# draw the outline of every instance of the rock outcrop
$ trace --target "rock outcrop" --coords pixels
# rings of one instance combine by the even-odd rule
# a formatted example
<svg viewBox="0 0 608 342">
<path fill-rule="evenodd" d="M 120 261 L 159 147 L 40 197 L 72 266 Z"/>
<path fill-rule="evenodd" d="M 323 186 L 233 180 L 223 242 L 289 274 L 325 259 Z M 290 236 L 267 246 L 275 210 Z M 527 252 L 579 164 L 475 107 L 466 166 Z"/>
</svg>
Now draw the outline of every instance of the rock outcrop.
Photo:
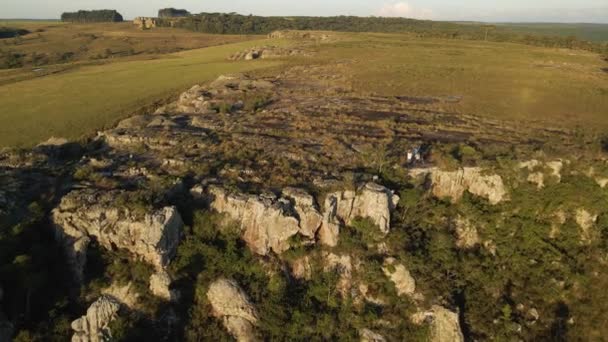
<svg viewBox="0 0 608 342">
<path fill-rule="evenodd" d="M 132 309 L 136 309 L 139 302 L 140 295 L 137 291 L 135 285 L 131 282 L 123 285 L 116 283 L 107 288 L 102 290 L 102 294 L 110 297 L 116 300 L 127 307 Z"/>
<path fill-rule="evenodd" d="M 459 215 L 454 221 L 454 232 L 456 236 L 456 244 L 458 248 L 463 249 L 469 249 L 474 247 L 481 242 L 477 229 L 470 220 L 464 218 Z"/>
<path fill-rule="evenodd" d="M 213 196 L 212 208 L 218 212 L 227 214 L 232 219 L 239 222 L 242 233 L 242 237 L 252 251 L 260 255 L 267 255 L 271 250 L 279 255 L 290 248 L 289 239 L 300 231 L 300 223 L 297 218 L 292 215 L 293 209 L 290 202 L 285 199 L 239 194 L 232 194 L 223 188 L 212 186 L 208 192 Z"/>
<path fill-rule="evenodd" d="M 71 326 L 74 331 L 72 342 L 95 342 L 108 341 L 111 337 L 111 333 L 108 328 L 109 323 L 113 321 L 117 316 L 121 304 L 114 298 L 110 296 L 105 295 L 101 297 L 88 308 L 86 315 L 72 322 Z"/>
<path fill-rule="evenodd" d="M 384 262 L 383 271 L 386 276 L 393 282 L 397 290 L 398 296 L 403 296 L 405 295 L 410 296 L 414 294 L 416 289 L 416 285 L 415 280 L 411 275 L 409 271 L 403 264 L 397 263 L 397 260 L 393 258 L 387 258 Z"/>
<path fill-rule="evenodd" d="M 430 341 L 435 342 L 464 342 L 464 337 L 461 330 L 458 314 L 438 305 L 434 305 L 428 312 L 419 312 L 412 317 L 413 322 L 417 324 L 427 323 L 430 324 Z"/>
<path fill-rule="evenodd" d="M 103 193 L 92 190 L 82 190 L 72 192 L 65 196 L 58 207 L 53 210 L 52 218 L 55 225 L 58 240 L 64 244 L 69 259 L 77 280 L 81 281 L 86 261 L 86 252 L 88 244 L 91 238 L 95 238 L 102 246 L 110 250 L 118 248 L 127 250 L 136 257 L 149 263 L 159 269 L 163 269 L 169 262 L 175 253 L 180 239 L 183 222 L 175 207 L 167 207 L 140 215 L 124 207 L 117 207 L 113 202 L 120 193 L 116 192 L 109 192 Z"/>
<path fill-rule="evenodd" d="M 337 285 L 337 289 L 344 298 L 349 295 L 352 284 L 353 268 L 353 261 L 350 255 L 337 255 L 333 253 L 326 253 L 323 255 L 324 263 L 324 272 L 336 272 L 339 276 L 339 280 Z"/>
<path fill-rule="evenodd" d="M 256 310 L 248 297 L 238 285 L 236 282 L 226 279 L 219 279 L 211 284 L 207 293 L 207 297 L 212 307 L 214 317 L 221 319 L 228 332 L 238 341 L 246 342 L 251 341 L 256 341 L 255 328 L 257 326 L 258 318 Z"/>
<path fill-rule="evenodd" d="M 561 182 L 562 177 L 561 173 L 564 166 L 564 162 L 560 160 L 553 161 L 549 162 L 542 162 L 535 159 L 519 163 L 519 168 L 527 170 L 529 172 L 527 179 L 530 183 L 536 184 L 538 189 L 544 188 L 545 184 L 545 171 L 547 170 L 551 171 L 549 175 L 553 177 L 558 183 Z"/>
<path fill-rule="evenodd" d="M 162 270 L 151 275 L 149 282 L 149 288 L 152 294 L 158 297 L 167 301 L 172 301 L 178 299 L 178 294 L 170 289 L 171 282 L 171 278 L 166 271 Z"/>
<path fill-rule="evenodd" d="M 300 232 L 303 236 L 310 238 L 314 238 L 322 223 L 323 218 L 316 206 L 314 197 L 301 189 L 293 188 L 285 188 L 283 191 L 283 196 L 293 201 L 295 210 L 299 218 Z"/>
<path fill-rule="evenodd" d="M 507 193 L 502 178 L 498 175 L 486 175 L 481 168 L 470 167 L 454 171 L 442 171 L 436 168 L 424 169 L 415 169 L 410 171 L 410 175 L 416 178 L 423 176 L 427 176 L 428 183 L 434 196 L 440 198 L 451 198 L 452 202 L 458 202 L 462 197 L 466 191 L 474 195 L 485 198 L 494 206 L 506 199 Z"/>
<path fill-rule="evenodd" d="M 288 48 L 273 46 L 266 46 L 262 47 L 256 47 L 235 53 L 229 57 L 229 60 L 235 61 L 244 60 L 266 59 L 275 58 L 287 57 L 292 56 L 309 56 L 312 54 L 310 52 L 302 49 L 296 48 Z"/>
<path fill-rule="evenodd" d="M 304 256 L 292 261 L 290 264 L 291 275 L 296 279 L 303 280 L 310 280 L 312 277 L 312 268 L 310 258 L 309 256 Z"/>
<path fill-rule="evenodd" d="M 598 215 L 595 215 L 584 209 L 577 210 L 575 219 L 580 228 L 581 243 L 588 244 L 595 240 L 597 236 L 597 232 L 593 230 L 593 228 L 598 219 Z"/>
<path fill-rule="evenodd" d="M 363 342 L 385 342 L 386 340 L 383 336 L 371 330 L 367 329 L 361 329 L 360 331 L 359 329 L 360 341 Z"/>
<path fill-rule="evenodd" d="M 392 191 L 383 186 L 371 182 L 362 186 L 356 192 L 348 190 L 334 193 L 327 195 L 325 202 L 323 221 L 320 232 L 320 240 L 324 245 L 333 246 L 337 245 L 338 236 L 341 223 L 350 224 L 357 218 L 369 218 L 373 223 L 377 225 L 383 235 L 389 234 L 390 226 L 391 213 L 396 207 L 400 198 Z"/>
<path fill-rule="evenodd" d="M 137 26 L 141 29 L 144 30 L 153 28 L 157 27 L 157 18 L 149 17 L 137 17 L 133 19 L 133 24 Z"/>
</svg>

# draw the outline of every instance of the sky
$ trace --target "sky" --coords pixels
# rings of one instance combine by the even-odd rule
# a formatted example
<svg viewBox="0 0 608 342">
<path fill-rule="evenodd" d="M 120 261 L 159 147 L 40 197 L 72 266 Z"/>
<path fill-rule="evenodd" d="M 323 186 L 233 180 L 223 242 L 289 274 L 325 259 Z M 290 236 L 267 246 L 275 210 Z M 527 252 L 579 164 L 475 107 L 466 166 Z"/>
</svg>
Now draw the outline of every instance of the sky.
<svg viewBox="0 0 608 342">
<path fill-rule="evenodd" d="M 171 7 L 188 9 L 191 13 L 210 12 L 234 12 L 245 14 L 284 16 L 320 16 L 343 15 L 400 17 L 439 20 L 506 22 L 569 22 L 608 23 L 608 0 L 424 0 L 238 0 L 221 0 L 217 1 L 201 0 L 0 0 L 0 18 L 21 18 L 44 19 L 58 18 L 62 12 L 83 9 L 116 9 L 127 19 L 139 16 L 155 16 L 159 8 Z"/>
</svg>

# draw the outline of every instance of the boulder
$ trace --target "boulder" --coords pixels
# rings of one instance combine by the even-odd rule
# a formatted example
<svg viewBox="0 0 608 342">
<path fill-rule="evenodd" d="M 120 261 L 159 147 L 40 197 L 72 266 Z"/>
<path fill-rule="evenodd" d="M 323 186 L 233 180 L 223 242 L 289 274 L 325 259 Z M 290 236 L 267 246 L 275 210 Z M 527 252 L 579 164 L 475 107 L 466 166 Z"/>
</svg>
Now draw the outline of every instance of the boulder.
<svg viewBox="0 0 608 342">
<path fill-rule="evenodd" d="M 120 193 L 116 191 L 112 191 L 105 193 L 86 189 L 71 192 L 62 199 L 58 207 L 53 210 L 52 217 L 56 230 L 57 239 L 63 243 L 66 249 L 68 258 L 78 280 L 82 280 L 83 268 L 86 262 L 86 249 L 91 237 L 95 238 L 102 246 L 110 250 L 118 248 L 127 250 L 136 257 L 149 263 L 160 270 L 166 266 L 174 255 L 181 236 L 181 231 L 183 224 L 181 217 L 175 207 L 167 207 L 149 212 L 142 215 L 135 213 L 128 208 L 116 206 L 114 200 Z"/>
<path fill-rule="evenodd" d="M 598 219 L 598 215 L 591 214 L 590 212 L 585 209 L 579 209 L 576 213 L 576 221 L 580 228 L 580 232 L 581 240 L 584 244 L 588 244 L 595 240 L 597 236 L 597 232 L 593 230 L 593 228 Z"/>
<path fill-rule="evenodd" d="M 536 185 L 538 189 L 542 189 L 544 186 L 544 174 L 541 172 L 537 172 L 533 173 L 530 173 L 528 176 L 527 181 Z"/>
<path fill-rule="evenodd" d="M 211 284 L 207 293 L 207 297 L 212 307 L 214 317 L 222 320 L 224 326 L 233 337 L 238 341 L 248 342 L 249 341 L 256 341 L 255 330 L 258 320 L 258 315 L 255 308 L 247 296 L 237 283 L 231 280 L 221 278 Z"/>
<path fill-rule="evenodd" d="M 298 258 L 290 263 L 291 274 L 295 279 L 302 280 L 310 280 L 312 277 L 312 267 L 310 261 L 310 257 L 308 256 Z"/>
<path fill-rule="evenodd" d="M 337 255 L 333 253 L 325 253 L 323 258 L 324 260 L 324 272 L 336 272 L 339 276 L 339 282 L 338 280 L 337 288 L 341 295 L 345 297 L 349 294 L 352 284 L 353 264 L 352 259 L 350 255 Z"/>
<path fill-rule="evenodd" d="M 359 330 L 360 341 L 363 342 L 385 342 L 386 340 L 383 336 L 379 334 L 368 329 L 364 328 L 364 329 Z"/>
<path fill-rule="evenodd" d="M 74 331 L 74 335 L 72 337 L 72 342 L 87 342 L 108 341 L 111 337 L 111 333 L 108 328 L 109 323 L 113 321 L 117 316 L 121 304 L 114 297 L 103 295 L 88 308 L 86 315 L 72 322 L 71 326 Z"/>
<path fill-rule="evenodd" d="M 486 175 L 481 168 L 469 167 L 454 171 L 442 171 L 436 168 L 424 169 L 414 169 L 410 171 L 410 175 L 416 178 L 422 176 L 426 176 L 433 195 L 438 198 L 450 198 L 453 203 L 458 202 L 463 196 L 465 191 L 477 196 L 485 198 L 494 206 L 506 199 L 507 193 L 502 178 L 498 175 Z"/>
<path fill-rule="evenodd" d="M 430 323 L 430 332 L 429 341 L 434 342 L 464 342 L 464 338 L 460 326 L 458 314 L 438 305 L 433 305 L 430 311 L 420 312 L 412 316 L 412 320 L 415 324 Z"/>
<path fill-rule="evenodd" d="M 396 259 L 392 258 L 388 258 L 384 260 L 384 265 L 382 269 L 384 273 L 394 284 L 397 290 L 398 295 L 401 296 L 405 295 L 410 296 L 414 294 L 416 289 L 416 285 L 415 280 L 411 275 L 409 271 L 403 264 L 397 263 Z"/>
<path fill-rule="evenodd" d="M 463 249 L 469 249 L 474 247 L 480 243 L 480 238 L 476 227 L 472 223 L 471 221 L 460 216 L 458 216 L 454 222 L 454 230 L 456 237 L 456 244 L 458 248 Z"/>
<path fill-rule="evenodd" d="M 155 273 L 151 275 L 149 282 L 149 288 L 152 294 L 162 299 L 167 301 L 171 301 L 176 300 L 178 296 L 175 291 L 170 290 L 171 278 L 166 271 L 162 270 Z"/>
</svg>

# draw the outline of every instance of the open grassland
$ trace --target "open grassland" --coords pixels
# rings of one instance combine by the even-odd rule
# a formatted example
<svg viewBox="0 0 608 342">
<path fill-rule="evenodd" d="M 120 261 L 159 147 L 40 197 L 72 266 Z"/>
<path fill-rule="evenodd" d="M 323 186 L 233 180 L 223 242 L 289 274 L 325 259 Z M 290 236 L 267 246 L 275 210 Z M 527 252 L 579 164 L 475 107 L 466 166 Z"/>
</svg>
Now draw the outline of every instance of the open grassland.
<svg viewBox="0 0 608 342">
<path fill-rule="evenodd" d="M 328 59 L 344 61 L 341 72 L 350 75 L 352 88 L 357 91 L 388 95 L 447 97 L 453 101 L 441 104 L 441 109 L 458 113 L 480 115 L 498 119 L 543 122 L 552 126 L 594 128 L 608 128 L 608 82 L 607 63 L 599 55 L 581 51 L 541 48 L 508 43 L 431 39 L 419 39 L 406 35 L 372 34 L 351 35 L 351 40 L 337 43 L 331 47 L 323 49 L 321 56 Z"/>
<path fill-rule="evenodd" d="M 19 76 L 33 71 L 25 69 L 0 71 L 0 146 L 31 146 L 52 136 L 76 139 L 108 126 L 129 114 L 198 83 L 209 80 L 221 74 L 265 69 L 274 75 L 287 66 L 306 64 L 332 66 L 328 79 L 340 76 L 344 87 L 362 95 L 403 96 L 440 99 L 434 106 L 436 110 L 457 115 L 474 115 L 524 124 L 530 123 L 559 128 L 573 128 L 605 130 L 608 126 L 608 63 L 596 54 L 582 51 L 541 48 L 517 44 L 423 38 L 410 34 L 328 33 L 331 38 L 321 43 L 296 40 L 261 40 L 244 42 L 147 58 L 123 59 L 100 62 L 98 66 L 90 63 L 69 63 L 48 67 L 49 75 L 18 81 Z M 289 59 L 231 62 L 225 60 L 230 54 L 256 45 L 296 44 L 316 50 L 312 58 L 293 57 Z"/>
<path fill-rule="evenodd" d="M 260 36 L 246 35 L 215 35 L 170 28 L 158 28 L 151 30 L 141 30 L 130 22 L 114 23 L 77 24 L 57 22 L 37 21 L 0 21 L 0 27 L 6 27 L 26 30 L 30 33 L 17 37 L 0 40 L 0 69 L 24 67 L 41 68 L 60 63 L 102 63 L 122 58 L 133 59 L 149 59 L 161 54 L 246 41 L 260 38 Z"/>
<path fill-rule="evenodd" d="M 532 34 L 536 34 L 552 36 L 573 36 L 580 39 L 598 42 L 608 42 L 608 24 L 588 24 L 582 23 L 578 24 L 556 23 L 501 23 L 496 25 L 500 28 L 519 33 Z"/>
<path fill-rule="evenodd" d="M 185 89 L 194 84 L 210 80 L 221 74 L 239 72 L 267 67 L 276 66 L 278 62 L 261 61 L 249 62 L 227 62 L 226 57 L 232 53 L 260 44 L 259 40 L 169 54 L 157 59 L 119 62 L 93 66 L 84 66 L 72 71 L 28 80 L 0 86 L 0 146 L 32 146 L 53 136 L 57 136 L 75 139 L 109 126 L 137 109 Z"/>
</svg>

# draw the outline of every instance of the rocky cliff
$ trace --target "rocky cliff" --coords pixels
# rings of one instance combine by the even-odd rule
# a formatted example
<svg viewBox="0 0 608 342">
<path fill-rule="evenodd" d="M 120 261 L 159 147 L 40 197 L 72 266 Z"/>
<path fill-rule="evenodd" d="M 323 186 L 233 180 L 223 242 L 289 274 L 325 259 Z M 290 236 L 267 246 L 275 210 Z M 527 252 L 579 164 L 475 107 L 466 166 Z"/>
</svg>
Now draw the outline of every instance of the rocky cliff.
<svg viewBox="0 0 608 342">
<path fill-rule="evenodd" d="M 126 250 L 136 258 L 146 261 L 160 270 L 167 266 L 174 254 L 180 239 L 183 223 L 180 215 L 174 207 L 167 207 L 142 213 L 138 213 L 128 208 L 116 206 L 114 200 L 121 194 L 117 192 L 100 192 L 92 190 L 72 191 L 65 196 L 57 208 L 53 211 L 52 218 L 56 228 L 57 238 L 65 247 L 67 255 L 77 280 L 81 282 L 86 262 L 86 252 L 88 244 L 92 238 L 96 239 L 102 246 L 109 250 L 122 249 Z"/>
</svg>

